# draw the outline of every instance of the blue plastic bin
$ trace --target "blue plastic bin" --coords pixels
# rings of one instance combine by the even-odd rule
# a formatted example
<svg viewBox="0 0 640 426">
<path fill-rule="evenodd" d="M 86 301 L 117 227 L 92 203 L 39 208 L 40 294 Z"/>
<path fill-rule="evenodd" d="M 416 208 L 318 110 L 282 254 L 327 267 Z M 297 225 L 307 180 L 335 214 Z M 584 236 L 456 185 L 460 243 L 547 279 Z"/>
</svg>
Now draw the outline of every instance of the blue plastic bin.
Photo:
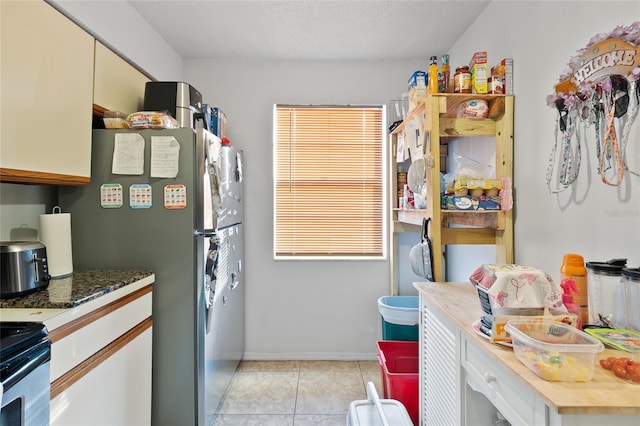
<svg viewBox="0 0 640 426">
<path fill-rule="evenodd" d="M 378 299 L 378 305 L 382 318 L 382 336 L 383 340 L 418 341 L 419 337 L 419 296 L 384 296 Z"/>
</svg>

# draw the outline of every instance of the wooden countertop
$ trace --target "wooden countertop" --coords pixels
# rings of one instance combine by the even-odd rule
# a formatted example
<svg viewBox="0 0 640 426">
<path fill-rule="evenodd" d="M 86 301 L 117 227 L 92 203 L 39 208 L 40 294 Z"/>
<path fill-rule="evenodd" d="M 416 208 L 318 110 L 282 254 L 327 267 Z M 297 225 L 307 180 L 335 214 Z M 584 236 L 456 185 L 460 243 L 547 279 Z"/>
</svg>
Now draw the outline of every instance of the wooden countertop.
<svg viewBox="0 0 640 426">
<path fill-rule="evenodd" d="M 480 303 L 475 290 L 470 283 L 442 283 L 423 282 L 414 283 L 414 287 L 447 316 L 465 335 L 499 362 L 508 368 L 514 375 L 531 389 L 551 408 L 562 414 L 597 414 L 640 415 L 640 384 L 618 378 L 598 365 L 596 365 L 593 379 L 589 382 L 551 382 L 538 377 L 517 359 L 511 348 L 490 342 L 476 333 L 470 325 L 481 317 Z M 611 356 L 638 358 L 626 352 L 610 349 L 606 349 L 597 355 L 597 360 Z"/>
</svg>

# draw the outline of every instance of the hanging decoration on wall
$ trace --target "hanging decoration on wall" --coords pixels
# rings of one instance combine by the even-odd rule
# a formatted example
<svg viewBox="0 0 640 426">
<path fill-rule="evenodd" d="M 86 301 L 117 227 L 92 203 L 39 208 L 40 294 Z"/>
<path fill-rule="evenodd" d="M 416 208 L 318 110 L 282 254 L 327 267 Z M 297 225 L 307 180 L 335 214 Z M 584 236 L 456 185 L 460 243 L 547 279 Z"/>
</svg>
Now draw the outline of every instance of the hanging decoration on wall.
<svg viewBox="0 0 640 426">
<path fill-rule="evenodd" d="M 620 186 L 627 167 L 625 163 L 625 152 L 632 126 L 637 115 L 640 100 L 640 21 L 625 27 L 619 26 L 609 33 L 598 34 L 591 39 L 586 47 L 578 51 L 578 55 L 570 59 L 567 70 L 561 75 L 553 93 L 547 97 L 547 105 L 558 110 L 555 132 L 555 142 L 552 150 L 546 175 L 547 186 L 551 193 L 557 193 L 566 189 L 578 178 L 581 162 L 581 128 L 592 124 L 595 131 L 597 170 L 603 182 L 611 186 Z"/>
</svg>

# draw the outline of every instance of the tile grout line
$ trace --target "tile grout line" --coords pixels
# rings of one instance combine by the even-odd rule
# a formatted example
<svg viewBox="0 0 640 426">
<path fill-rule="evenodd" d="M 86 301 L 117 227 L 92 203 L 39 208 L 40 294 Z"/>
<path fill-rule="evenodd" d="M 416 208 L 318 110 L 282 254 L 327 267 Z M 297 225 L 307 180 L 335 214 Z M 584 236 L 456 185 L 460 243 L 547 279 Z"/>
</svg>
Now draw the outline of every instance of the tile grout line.
<svg viewBox="0 0 640 426">
<path fill-rule="evenodd" d="M 296 390 L 294 403 L 293 418 L 293 425 L 295 425 L 295 419 L 297 411 L 298 399 L 299 394 L 300 378 L 301 369 L 302 365 L 302 361 L 298 361 L 297 381 L 296 386 Z"/>
</svg>

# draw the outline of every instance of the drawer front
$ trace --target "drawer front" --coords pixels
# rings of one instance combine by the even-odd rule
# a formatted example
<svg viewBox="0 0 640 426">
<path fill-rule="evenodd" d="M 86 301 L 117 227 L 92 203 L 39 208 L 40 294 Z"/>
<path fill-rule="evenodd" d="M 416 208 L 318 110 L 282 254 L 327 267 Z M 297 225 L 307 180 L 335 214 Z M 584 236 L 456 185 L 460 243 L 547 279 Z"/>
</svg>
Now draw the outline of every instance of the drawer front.
<svg viewBox="0 0 640 426">
<path fill-rule="evenodd" d="M 494 359 L 486 354 L 472 341 L 465 338 L 463 348 L 463 364 L 466 382 L 475 390 L 485 395 L 492 403 L 508 420 L 513 425 L 545 424 L 545 407 L 537 399 L 534 393 L 521 383 Z"/>
<path fill-rule="evenodd" d="M 51 400 L 50 426 L 87 425 L 151 425 L 151 364 L 152 328 L 150 327 L 144 331 L 94 368 L 85 375 Z"/>
<path fill-rule="evenodd" d="M 75 324 L 80 328 L 74 329 L 74 323 L 66 325 L 69 327 L 60 327 L 51 331 L 50 335 L 52 340 L 51 355 L 51 382 L 58 378 L 141 322 L 152 315 L 152 295 L 150 291 L 121 306 L 108 305 L 101 310 L 97 310 L 81 319 Z M 71 331 L 68 335 L 65 331 Z"/>
</svg>

